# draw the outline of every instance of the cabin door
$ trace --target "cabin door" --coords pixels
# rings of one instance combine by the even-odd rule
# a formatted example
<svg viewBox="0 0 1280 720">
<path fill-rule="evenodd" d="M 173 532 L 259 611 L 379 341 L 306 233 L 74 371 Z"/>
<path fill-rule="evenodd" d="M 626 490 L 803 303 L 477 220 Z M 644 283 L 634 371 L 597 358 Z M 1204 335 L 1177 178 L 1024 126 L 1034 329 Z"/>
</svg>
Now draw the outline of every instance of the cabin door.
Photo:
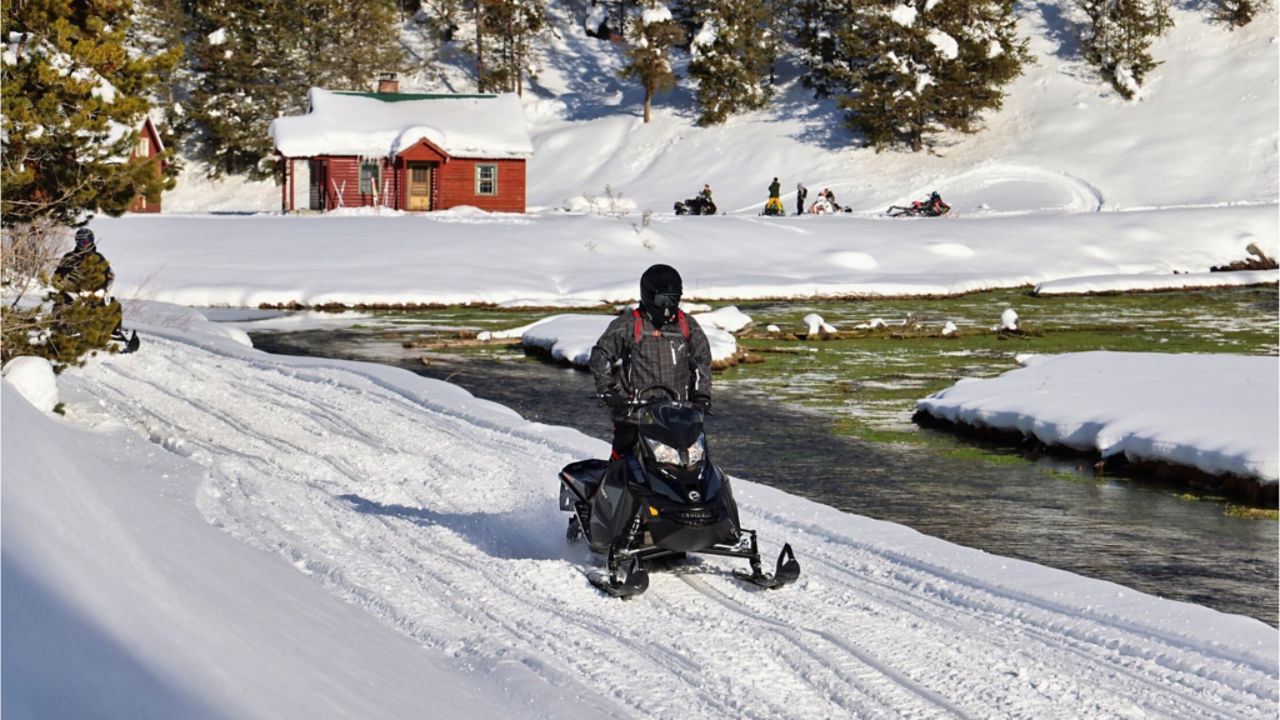
<svg viewBox="0 0 1280 720">
<path fill-rule="evenodd" d="M 408 211 L 428 211 L 432 209 L 431 202 L 432 164 L 427 163 L 409 163 L 408 168 Z"/>
<path fill-rule="evenodd" d="M 327 210 L 328 200 L 328 194 L 326 185 L 327 179 L 327 166 L 324 161 L 312 159 L 309 163 L 308 173 L 309 209 L 314 210 Z"/>
</svg>

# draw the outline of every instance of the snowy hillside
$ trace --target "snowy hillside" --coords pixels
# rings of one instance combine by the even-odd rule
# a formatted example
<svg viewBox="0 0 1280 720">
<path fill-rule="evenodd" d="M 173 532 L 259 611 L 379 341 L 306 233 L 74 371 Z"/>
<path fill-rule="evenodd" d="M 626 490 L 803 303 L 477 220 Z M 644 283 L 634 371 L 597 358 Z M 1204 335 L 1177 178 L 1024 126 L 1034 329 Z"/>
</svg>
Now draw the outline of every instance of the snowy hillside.
<svg viewBox="0 0 1280 720">
<path fill-rule="evenodd" d="M 841 114 L 832 101 L 814 101 L 785 61 L 778 66 L 779 93 L 770 109 L 733 118 L 721 126 L 697 128 L 689 84 L 656 98 L 652 123 L 641 121 L 642 90 L 618 77 L 617 51 L 604 40 L 588 37 L 582 27 L 585 11 L 572 2 L 552 6 L 557 37 L 542 55 L 539 79 L 523 96 L 536 153 L 529 166 L 529 207 L 548 209 L 584 206 L 584 193 L 604 198 L 606 185 L 638 209 L 664 213 L 709 182 L 723 212 L 757 214 L 763 206 L 769 181 L 779 177 L 787 210 L 792 211 L 796 182 L 810 187 L 810 200 L 824 187 L 856 212 L 874 214 L 937 189 L 962 216 L 1271 203 L 1277 198 L 1277 66 L 1279 61 L 1274 10 L 1235 32 L 1208 21 L 1209 7 L 1174 8 L 1175 27 L 1152 48 L 1162 63 L 1151 75 L 1141 101 L 1125 101 L 1079 60 L 1067 1 L 1022 6 L 1020 28 L 1030 39 L 1037 63 L 1009 87 L 1004 110 L 986 117 L 987 131 L 945 139 L 935 155 L 894 150 L 879 154 L 862 146 L 841 126 Z M 207 183 L 192 169 L 165 199 L 167 211 L 279 210 L 279 191 L 273 184 Z M 414 86 L 407 77 L 403 90 L 473 92 L 463 70 L 453 70 L 447 85 Z"/>
</svg>

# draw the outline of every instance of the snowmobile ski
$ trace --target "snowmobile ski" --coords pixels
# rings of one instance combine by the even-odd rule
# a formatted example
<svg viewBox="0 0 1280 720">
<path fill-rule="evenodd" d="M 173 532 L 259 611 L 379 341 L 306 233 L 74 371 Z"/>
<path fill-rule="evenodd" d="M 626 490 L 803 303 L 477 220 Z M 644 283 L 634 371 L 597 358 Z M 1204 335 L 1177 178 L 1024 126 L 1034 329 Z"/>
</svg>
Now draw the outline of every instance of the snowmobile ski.
<svg viewBox="0 0 1280 720">
<path fill-rule="evenodd" d="M 140 346 L 140 341 L 136 330 L 132 331 L 131 337 L 126 338 L 123 328 L 118 328 L 111 334 L 111 340 L 120 344 L 119 353 L 126 354 L 136 352 Z"/>
<path fill-rule="evenodd" d="M 638 558 L 633 558 L 629 568 L 620 576 L 616 569 L 610 573 L 592 572 L 587 574 L 588 580 L 594 586 L 612 597 L 627 598 L 641 594 L 647 590 L 649 582 L 648 573 L 641 566 Z"/>
<path fill-rule="evenodd" d="M 762 573 L 758 559 L 752 561 L 752 573 L 747 573 L 740 570 L 735 571 L 735 576 L 760 587 L 769 588 L 778 588 L 791 583 L 797 579 L 800 573 L 800 567 L 788 542 L 783 548 L 777 560 L 775 573 L 771 575 Z"/>
</svg>

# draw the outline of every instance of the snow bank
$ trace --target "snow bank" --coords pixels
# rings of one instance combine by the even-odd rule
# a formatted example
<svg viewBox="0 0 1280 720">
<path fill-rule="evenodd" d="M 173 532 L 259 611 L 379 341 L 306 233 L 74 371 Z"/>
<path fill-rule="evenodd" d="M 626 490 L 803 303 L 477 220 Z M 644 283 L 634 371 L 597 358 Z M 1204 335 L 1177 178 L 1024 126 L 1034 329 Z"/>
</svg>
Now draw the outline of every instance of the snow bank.
<svg viewBox="0 0 1280 720">
<path fill-rule="evenodd" d="M 1130 459 L 1168 462 L 1197 468 L 1212 474 L 1233 474 L 1275 484 L 1280 473 L 1280 406 L 1280 361 L 1276 357 L 1100 352 L 1025 357 L 1023 367 L 991 379 L 969 379 L 917 402 L 917 409 L 946 420 L 981 427 L 1017 431 L 1048 444 L 1101 453 L 1105 457 L 1121 454 Z M 1230 413 L 1214 412 L 1214 408 L 1232 408 Z"/>
<path fill-rule="evenodd" d="M 1258 271 L 1203 272 L 1155 275 L 1117 275 L 1091 276 L 1044 281 L 1038 284 L 1035 289 L 1036 295 L 1061 295 L 1137 291 L 1151 291 L 1274 284 L 1280 281 L 1280 270 L 1260 270 Z"/>
<path fill-rule="evenodd" d="M 1086 213 L 912 222 L 843 216 L 785 217 L 654 217 L 643 229 L 638 218 L 583 215 L 436 214 L 399 216 L 138 216 L 94 219 L 92 226 L 116 274 L 115 293 L 120 297 L 143 297 L 181 305 L 251 307 L 265 304 L 525 304 L 547 308 L 634 302 L 641 273 L 653 263 L 671 263 L 684 277 L 685 299 L 703 301 L 782 297 L 946 295 L 1089 276 L 1197 273 L 1247 257 L 1246 245 L 1256 244 L 1272 258 L 1280 254 L 1280 215 L 1274 205 L 1116 213 Z"/>
</svg>

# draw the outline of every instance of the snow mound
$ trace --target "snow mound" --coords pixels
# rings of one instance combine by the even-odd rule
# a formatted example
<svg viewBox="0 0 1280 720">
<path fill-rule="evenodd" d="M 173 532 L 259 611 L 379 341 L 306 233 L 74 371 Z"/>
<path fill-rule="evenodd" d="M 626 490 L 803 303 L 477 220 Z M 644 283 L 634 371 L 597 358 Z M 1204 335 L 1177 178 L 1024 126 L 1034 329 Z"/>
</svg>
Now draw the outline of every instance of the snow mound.
<svg viewBox="0 0 1280 720">
<path fill-rule="evenodd" d="M 4 365 L 2 372 L 4 379 L 28 401 L 35 407 L 43 412 L 51 412 L 58 402 L 58 391 L 55 375 L 51 364 L 47 359 L 31 356 L 21 356 L 12 359 Z"/>
</svg>

